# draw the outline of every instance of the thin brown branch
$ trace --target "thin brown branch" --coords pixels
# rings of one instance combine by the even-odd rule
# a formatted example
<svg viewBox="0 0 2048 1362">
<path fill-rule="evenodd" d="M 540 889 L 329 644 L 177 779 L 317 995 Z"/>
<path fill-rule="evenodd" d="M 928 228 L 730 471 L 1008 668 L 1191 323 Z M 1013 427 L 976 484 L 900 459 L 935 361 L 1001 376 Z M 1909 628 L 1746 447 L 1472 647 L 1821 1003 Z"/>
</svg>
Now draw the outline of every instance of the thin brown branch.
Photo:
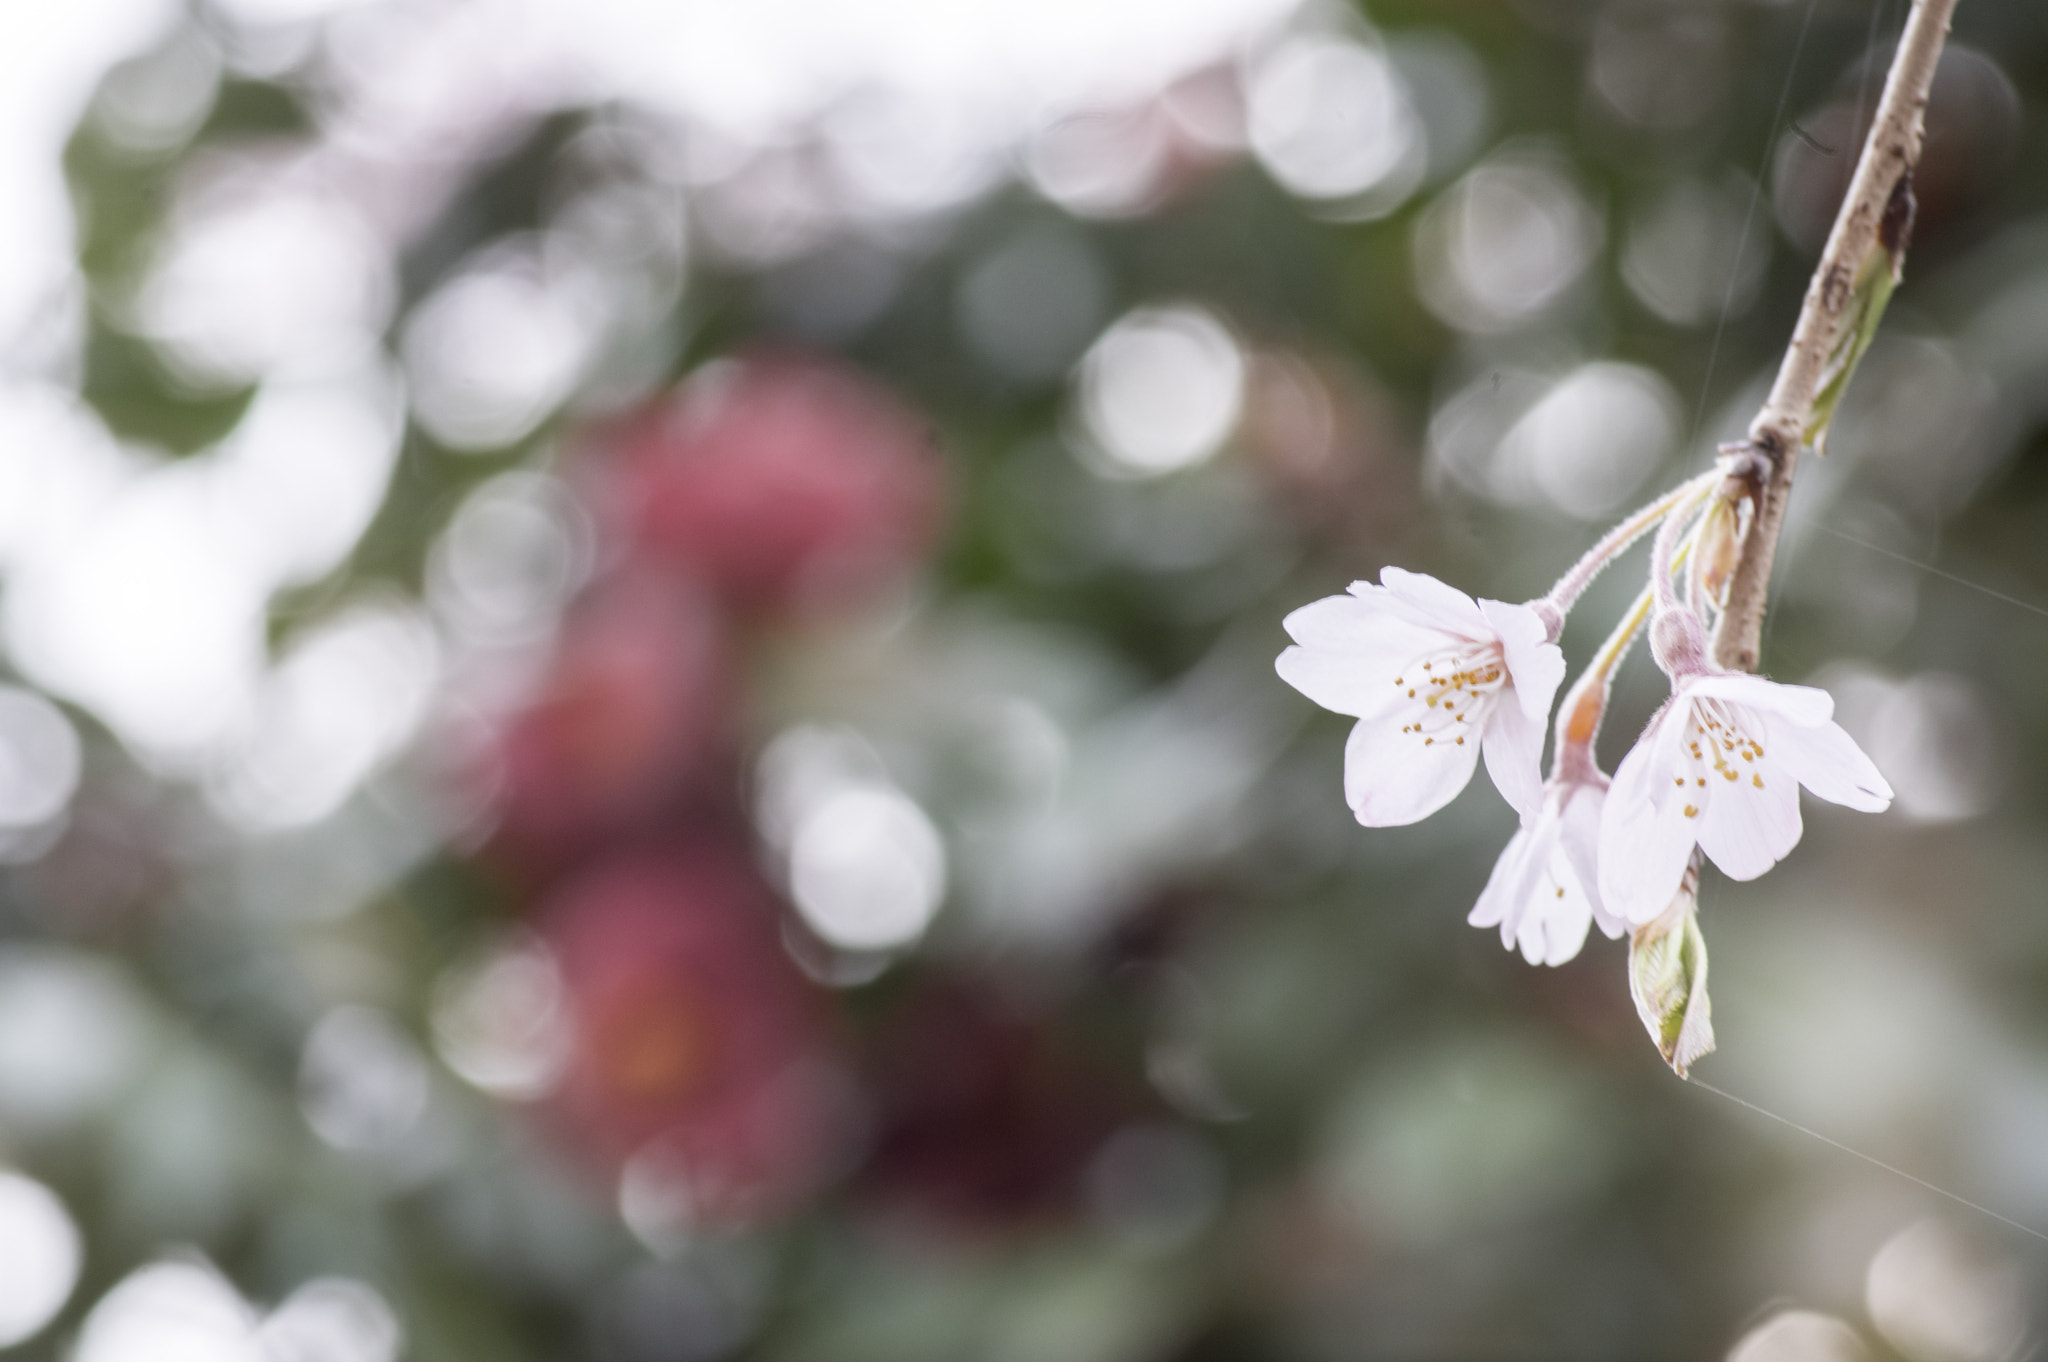
<svg viewBox="0 0 2048 1362">
<path fill-rule="evenodd" d="M 1901 212 L 1910 212 L 1911 178 L 1921 152 L 1927 96 L 1957 0 L 1915 0 L 1900 40 L 1868 138 L 1810 286 L 1775 383 L 1750 428 L 1746 447 L 1753 456 L 1724 494 L 1753 500 L 1753 518 L 1734 572 L 1714 642 L 1715 658 L 1721 666 L 1747 672 L 1756 670 L 1771 567 L 1790 494 L 1798 453 L 1810 434 L 1809 423 L 1825 370 L 1853 319 L 1850 311 L 1858 269 L 1880 244 L 1880 232 L 1900 225 Z M 1897 262 L 1904 250 L 1903 235 L 1883 243 Z"/>
</svg>

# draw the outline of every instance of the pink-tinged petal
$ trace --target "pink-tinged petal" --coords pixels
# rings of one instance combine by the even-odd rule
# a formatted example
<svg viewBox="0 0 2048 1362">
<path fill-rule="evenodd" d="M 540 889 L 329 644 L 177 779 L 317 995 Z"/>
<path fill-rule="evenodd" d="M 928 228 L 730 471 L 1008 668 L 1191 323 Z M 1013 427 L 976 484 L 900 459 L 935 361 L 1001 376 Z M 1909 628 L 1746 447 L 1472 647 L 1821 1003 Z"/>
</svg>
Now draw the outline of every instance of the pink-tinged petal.
<svg viewBox="0 0 2048 1362">
<path fill-rule="evenodd" d="M 1347 801 L 1361 825 L 1376 827 L 1401 826 L 1419 821 L 1447 805 L 1468 783 L 1478 761 L 1477 744 L 1469 740 L 1460 745 L 1454 738 L 1427 739 L 1415 732 L 1403 732 L 1404 710 L 1357 723 L 1346 744 L 1344 780 Z"/>
<path fill-rule="evenodd" d="M 1734 781 L 1727 781 L 1717 772 L 1708 775 L 1708 787 L 1698 792 L 1705 804 L 1698 835 L 1700 847 L 1729 878 L 1741 881 L 1755 879 L 1788 855 L 1803 833 L 1795 778 L 1775 759 L 1744 765 Z"/>
<path fill-rule="evenodd" d="M 1493 631 L 1474 600 L 1467 594 L 1433 577 L 1387 565 L 1380 571 L 1380 583 L 1416 624 L 1437 627 L 1477 641 L 1493 637 Z"/>
<path fill-rule="evenodd" d="M 1822 799 L 1860 811 L 1877 812 L 1888 808 L 1894 793 L 1865 753 L 1840 726 L 1831 722 L 1817 727 L 1799 728 L 1777 721 L 1768 723 L 1768 754 L 1772 765 Z"/>
<path fill-rule="evenodd" d="M 1507 694 L 1498 698 L 1485 718 L 1483 748 L 1489 775 L 1508 802 L 1524 820 L 1535 818 L 1542 802 L 1541 757 L 1545 728 L 1541 718 L 1532 718 Z"/>
<path fill-rule="evenodd" d="M 1534 610 L 1525 605 L 1515 605 L 1492 600 L 1480 600 L 1478 608 L 1500 638 L 1508 673 L 1524 712 L 1531 718 L 1547 718 L 1556 690 L 1565 677 L 1566 665 L 1561 650 L 1548 638 L 1547 629 Z"/>
<path fill-rule="evenodd" d="M 1833 712 L 1833 699 L 1827 692 L 1819 688 L 1773 682 L 1761 677 L 1738 673 L 1723 673 L 1699 677 L 1687 683 L 1683 691 L 1689 697 L 1720 699 L 1786 718 L 1796 725 L 1810 727 L 1829 722 Z"/>
<path fill-rule="evenodd" d="M 1486 884 L 1467 919 L 1475 927 L 1499 927 L 1503 946 L 1512 948 L 1530 894 L 1543 866 L 1537 853 L 1542 850 L 1526 827 L 1517 830 L 1499 856 Z"/>
<path fill-rule="evenodd" d="M 1288 613 L 1282 625 L 1295 643 L 1317 650 L 1356 656 L 1418 657 L 1440 650 L 1454 639 L 1444 631 L 1421 627 L 1396 608 L 1386 593 L 1368 583 L 1353 584 L 1370 590 L 1371 596 L 1345 595 L 1325 597 Z"/>
<path fill-rule="evenodd" d="M 1697 806 L 1686 802 L 1683 791 L 1674 787 L 1684 712 L 1666 705 L 1616 771 L 1602 810 L 1598 858 L 1598 891 L 1606 912 L 1634 925 L 1646 924 L 1665 910 L 1683 877 L 1697 835 Z M 1688 806 L 1696 809 L 1694 816 L 1684 814 Z"/>
</svg>

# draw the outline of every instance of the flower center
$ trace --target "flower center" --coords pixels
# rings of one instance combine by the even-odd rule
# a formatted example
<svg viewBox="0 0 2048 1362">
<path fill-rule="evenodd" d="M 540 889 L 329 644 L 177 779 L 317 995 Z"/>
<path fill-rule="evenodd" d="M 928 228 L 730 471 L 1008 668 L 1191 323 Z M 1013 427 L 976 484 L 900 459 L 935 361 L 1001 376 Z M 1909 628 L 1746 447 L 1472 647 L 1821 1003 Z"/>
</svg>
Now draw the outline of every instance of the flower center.
<svg viewBox="0 0 2048 1362">
<path fill-rule="evenodd" d="M 1716 789 L 1759 790 L 1765 788 L 1761 763 L 1766 751 L 1745 726 L 1741 709 L 1710 699 L 1691 702 L 1685 728 L 1676 784 L 1694 797 L 1683 807 L 1686 817 L 1697 817 L 1707 791 Z"/>
<path fill-rule="evenodd" d="M 1460 746 L 1466 745 L 1468 737 L 1476 739 L 1508 679 L 1502 649 L 1497 642 L 1467 642 L 1461 647 L 1411 663 L 1393 683 L 1403 694 L 1403 712 L 1408 720 L 1400 730 L 1427 748 L 1442 742 Z"/>
</svg>

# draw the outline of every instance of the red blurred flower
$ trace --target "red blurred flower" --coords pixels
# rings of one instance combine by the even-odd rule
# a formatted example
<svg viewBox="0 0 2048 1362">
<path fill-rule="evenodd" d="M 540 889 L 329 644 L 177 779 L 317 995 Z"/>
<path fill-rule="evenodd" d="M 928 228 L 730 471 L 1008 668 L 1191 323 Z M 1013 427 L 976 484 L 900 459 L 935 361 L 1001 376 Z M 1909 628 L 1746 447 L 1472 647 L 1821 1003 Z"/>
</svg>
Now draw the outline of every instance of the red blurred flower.
<svg viewBox="0 0 2048 1362">
<path fill-rule="evenodd" d="M 670 1173 L 683 1179 L 694 1219 L 729 1223 L 788 1208 L 816 1185 L 847 1137 L 846 1105 L 819 999 L 780 946 L 777 904 L 741 853 L 700 847 L 684 853 L 624 855 L 568 884 L 543 910 L 539 926 L 558 960 L 575 1037 L 572 1063 L 554 1099 L 556 1112 L 576 1142 L 602 1161 L 617 1163 L 654 1146 Z"/>
<path fill-rule="evenodd" d="M 779 352 L 714 363 L 673 392 L 599 437 L 602 512 L 654 557 L 681 566 L 738 604 L 755 609 L 816 609 L 845 604 L 906 570 L 928 551 L 943 503 L 943 469 L 925 427 L 914 414 L 859 373 L 834 361 Z"/>
<path fill-rule="evenodd" d="M 566 624 L 538 699 L 504 724 L 492 754 L 500 822 L 493 843 L 500 854 L 525 868 L 558 866 L 605 836 L 643 824 L 714 764 L 727 734 L 733 688 L 725 632 L 714 610 L 698 591 L 669 577 L 642 572 L 607 578 L 591 589 Z"/>
</svg>

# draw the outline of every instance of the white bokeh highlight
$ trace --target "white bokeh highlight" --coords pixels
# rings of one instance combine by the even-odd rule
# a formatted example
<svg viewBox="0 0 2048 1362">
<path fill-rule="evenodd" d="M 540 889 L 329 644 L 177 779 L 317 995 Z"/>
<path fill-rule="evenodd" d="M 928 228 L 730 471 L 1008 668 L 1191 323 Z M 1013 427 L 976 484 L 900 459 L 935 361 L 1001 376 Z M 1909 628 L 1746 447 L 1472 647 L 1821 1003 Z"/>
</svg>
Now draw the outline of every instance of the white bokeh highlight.
<svg viewBox="0 0 2048 1362">
<path fill-rule="evenodd" d="M 1873 1257 L 1866 1274 L 1865 1300 L 1873 1323 L 1889 1343 L 1915 1362 L 1998 1362 L 2017 1355 L 2029 1325 L 2025 1279 L 2014 1264 L 1982 1249 L 1941 1221 L 1925 1219 L 1892 1235 Z"/>
<path fill-rule="evenodd" d="M 828 944 L 853 952 L 881 952 L 909 945 L 922 935 L 946 897 L 947 857 L 943 841 L 927 813 L 889 780 L 878 757 L 856 733 L 806 726 L 782 733 L 764 752 L 758 766 L 757 816 L 764 835 L 785 856 L 790 893 L 804 921 Z"/>
<path fill-rule="evenodd" d="M 1428 436 L 1429 475 L 1508 507 L 1554 511 L 1582 520 L 1602 520 L 1626 503 L 1676 450 L 1683 425 L 1683 404 L 1666 380 L 1649 368 L 1612 361 L 1597 361 L 1557 374 L 1506 366 L 1483 372 L 1449 398 L 1432 416 Z"/>
<path fill-rule="evenodd" d="M 116 449 L 88 412 L 64 408 L 36 389 L 0 393 L 0 429 L 12 422 L 59 437 L 59 450 L 0 450 L 0 487 L 47 495 L 51 524 L 0 521 L 0 555 L 11 569 L 0 618 L 9 652 L 31 681 L 97 712 L 137 754 L 165 771 L 201 770 L 241 737 L 266 676 L 267 603 L 274 590 L 320 577 L 339 563 L 368 524 L 388 482 L 398 434 L 396 399 L 385 374 L 375 368 L 265 386 L 238 431 L 214 451 L 176 462 L 137 458 Z"/>
<path fill-rule="evenodd" d="M 0 1171 L 0 1349 L 17 1344 L 40 1332 L 61 1309 L 75 1288 L 82 1264 L 83 1246 L 76 1224 L 60 1199 L 48 1187 L 17 1173 Z"/>
<path fill-rule="evenodd" d="M 0 953 L 0 1125 L 34 1135 L 58 1135 L 105 1111 L 128 1088 L 150 1055 L 156 1020 L 137 986 L 117 964 L 99 957 L 53 947 L 16 946 Z"/>
<path fill-rule="evenodd" d="M 852 787 L 831 793 L 799 821 L 790 852 L 790 885 L 797 906 L 809 925 L 830 943 L 849 950 L 883 950 L 905 945 L 920 936 L 939 906 L 945 891 L 945 852 L 930 818 L 913 800 L 893 789 Z"/>
<path fill-rule="evenodd" d="M 460 272 L 423 301 L 407 323 L 402 345 L 415 413 L 422 425 L 443 445 L 459 451 L 491 450 L 513 443 L 531 432 L 570 392 L 593 355 L 606 321 L 602 300 L 580 276 L 552 277 L 534 260 L 508 259 Z"/>
<path fill-rule="evenodd" d="M 1391 211 L 1420 180 L 1427 161 L 1423 133 L 1396 69 L 1381 49 L 1336 37 L 1303 33 L 1282 42 L 1253 65 L 1247 87 L 1249 144 L 1259 161 L 1285 189 L 1311 200 L 1343 200 L 1381 189 L 1373 204 L 1380 212 Z"/>
<path fill-rule="evenodd" d="M 1565 160 L 1540 144 L 1525 144 L 1498 151 L 1446 189 L 1417 219 L 1415 233 L 1417 284 L 1423 302 L 1442 320 L 1460 330 L 1483 334 L 1511 331 L 1535 320 L 1566 298 L 1593 262 L 1604 236 L 1601 220 L 1571 177 Z"/>
<path fill-rule="evenodd" d="M 331 1146 L 347 1152 L 378 1153 L 392 1149 L 419 1126 L 431 1093 L 431 1080 L 424 1056 L 410 1037 L 382 1012 L 347 1004 L 327 1013 L 309 1035 L 301 1059 L 299 1090 L 301 1110 L 315 1133 Z"/>
<path fill-rule="evenodd" d="M 1740 316 L 1756 301 L 1771 254 L 1771 234 L 1753 222 L 1750 206 L 1756 187 L 1746 177 L 1733 173 L 1716 180 L 1686 179 L 1667 188 L 1632 214 L 1620 259 L 1621 276 L 1634 297 L 1658 318 L 1677 326 L 1701 326 L 1723 315 Z"/>
<path fill-rule="evenodd" d="M 451 969 L 436 983 L 431 1021 L 435 1052 L 454 1073 L 481 1091 L 509 1100 L 534 1100 L 551 1092 L 566 1069 L 572 1055 L 573 1037 L 559 967 L 552 953 L 538 939 L 524 938 L 498 945 L 476 959 Z"/>
<path fill-rule="evenodd" d="M 1809 1310 L 1784 1310 L 1773 1315 L 1745 1333 L 1727 1355 L 1727 1362 L 1874 1362 L 1870 1350 L 1851 1327 L 1836 1317 Z"/>
<path fill-rule="evenodd" d="M 1668 383 L 1651 369 L 1617 362 L 1596 362 L 1567 373 L 1506 432 L 1494 456 L 1493 482 L 1509 500 L 1540 501 L 1579 519 L 1595 520 L 1617 510 L 1673 452 L 1679 437 L 1684 407 Z"/>
<path fill-rule="evenodd" d="M 366 1283 L 341 1277 L 323 1277 L 300 1286 L 263 1320 L 254 1337 L 261 1362 L 397 1362 L 404 1344 L 404 1331 L 392 1308 L 380 1293 Z"/>
<path fill-rule="evenodd" d="M 394 293 L 389 251 L 368 222 L 339 194 L 287 190 L 256 194 L 205 207 L 174 221 L 155 269 L 145 281 L 135 302 L 136 319 L 184 378 L 205 385 L 229 385 L 255 381 L 278 367 L 302 368 L 355 359 L 371 347 L 390 314 Z"/>
<path fill-rule="evenodd" d="M 429 555 L 426 595 L 437 616 L 467 642 L 485 646 L 524 643 L 544 636 L 591 568 L 592 534 L 584 513 L 558 478 L 516 470 L 487 480 L 467 495 Z"/>
<path fill-rule="evenodd" d="M 17 687 L 0 685 L 0 829 L 22 829 L 45 823 L 63 811 L 77 787 L 81 771 L 81 748 L 76 730 L 60 710 L 39 694 Z"/>
<path fill-rule="evenodd" d="M 142 1267 L 123 1279 L 95 1305 L 85 1321 L 71 1362 L 267 1362 L 256 1341 L 257 1318 L 254 1310 L 215 1269 L 193 1262 L 165 1262 Z"/>
<path fill-rule="evenodd" d="M 1991 811 L 2011 777 L 2009 743 L 1976 682 L 1960 674 L 1932 670 L 1901 679 L 1849 662 L 1827 667 L 1815 680 L 1836 697 L 1837 721 L 1857 740 L 1895 790 L 1895 812 L 1914 822 L 1936 824 L 1963 821 Z"/>
<path fill-rule="evenodd" d="M 1199 464 L 1214 455 L 1234 432 L 1242 407 L 1245 365 L 1242 353 L 1228 330 L 1210 312 L 1192 305 L 1136 309 L 1113 324 L 1083 357 L 1079 378 L 1079 414 L 1107 473 L 1132 478 L 1155 477 Z"/>
<path fill-rule="evenodd" d="M 213 804 L 234 824 L 255 832 L 309 824 L 337 810 L 355 789 L 412 738 L 424 718 L 439 675 L 437 643 L 431 627 L 417 610 L 395 602 L 356 606 L 313 629 L 291 647 L 260 687 L 245 738 L 208 787 Z"/>
</svg>

